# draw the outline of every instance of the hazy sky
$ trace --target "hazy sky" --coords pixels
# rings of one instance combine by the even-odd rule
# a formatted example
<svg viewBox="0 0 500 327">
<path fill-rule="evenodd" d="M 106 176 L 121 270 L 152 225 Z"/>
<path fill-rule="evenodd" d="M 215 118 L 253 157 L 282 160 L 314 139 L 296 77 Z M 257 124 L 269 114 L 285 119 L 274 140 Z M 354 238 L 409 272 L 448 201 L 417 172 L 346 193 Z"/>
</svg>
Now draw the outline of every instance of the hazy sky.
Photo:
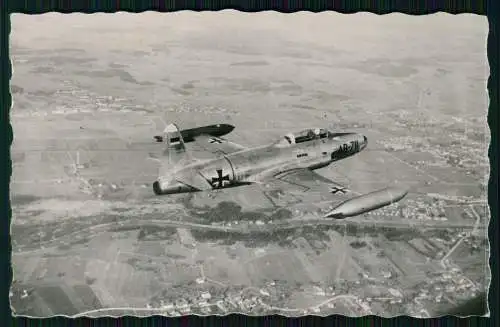
<svg viewBox="0 0 500 327">
<path fill-rule="evenodd" d="M 61 80 L 69 78 L 89 89 L 117 96 L 129 97 L 140 103 L 154 103 L 161 107 L 187 100 L 192 106 L 233 108 L 241 113 L 242 122 L 256 110 L 275 108 L 278 120 L 295 121 L 289 112 L 279 115 L 278 107 L 289 107 L 299 100 L 318 110 L 338 111 L 345 106 L 362 108 L 366 112 L 418 107 L 438 108 L 450 115 L 461 115 L 467 111 L 486 113 L 486 82 L 488 74 L 486 47 L 488 25 L 486 17 L 469 14 L 453 15 L 442 13 L 424 16 L 412 16 L 401 14 L 377 15 L 366 13 L 347 15 L 330 12 L 282 14 L 276 12 L 244 13 L 232 10 L 216 12 L 186 12 L 168 13 L 66 14 L 52 13 L 36 16 L 16 14 L 12 16 L 11 42 L 14 73 L 12 82 L 31 93 L 45 87 L 47 92 L 60 88 Z M 139 83 L 105 77 L 117 73 L 118 66 Z M 279 92 L 270 83 L 286 81 L 291 84 Z M 51 69 L 52 75 L 34 73 L 41 69 Z M 432 89 L 432 94 L 420 99 L 427 89 Z M 388 97 L 386 92 L 390 87 L 392 96 Z M 81 50 L 76 52 L 62 51 L 69 49 Z M 32 102 L 25 107 L 37 107 Z M 303 115 L 303 111 L 297 110 L 297 116 Z M 289 96 L 295 92 L 301 96 Z"/>
<path fill-rule="evenodd" d="M 402 46 L 425 47 L 426 51 L 433 52 L 432 46 L 437 39 L 444 46 L 458 42 L 467 44 L 471 48 L 484 52 L 488 27 L 486 17 L 469 14 L 453 15 L 442 13 L 424 16 L 411 16 L 398 13 L 380 16 L 368 13 L 362 13 L 347 15 L 330 12 L 282 14 L 274 12 L 254 13 L 243 13 L 232 10 L 199 13 L 195 12 L 160 13 L 150 12 L 138 14 L 123 13 L 109 14 L 67 14 L 51 13 L 37 16 L 17 14 L 12 15 L 12 33 L 11 38 L 14 45 L 34 47 L 66 46 L 95 46 L 107 48 L 136 48 L 153 41 L 199 37 L 211 38 L 211 43 L 218 44 L 214 39 L 228 38 L 241 43 L 263 43 L 272 42 L 278 38 L 297 42 L 312 43 L 325 46 L 335 46 L 344 50 L 373 51 L 389 47 L 395 49 Z M 372 46 L 373 41 L 378 43 L 377 47 Z"/>
</svg>

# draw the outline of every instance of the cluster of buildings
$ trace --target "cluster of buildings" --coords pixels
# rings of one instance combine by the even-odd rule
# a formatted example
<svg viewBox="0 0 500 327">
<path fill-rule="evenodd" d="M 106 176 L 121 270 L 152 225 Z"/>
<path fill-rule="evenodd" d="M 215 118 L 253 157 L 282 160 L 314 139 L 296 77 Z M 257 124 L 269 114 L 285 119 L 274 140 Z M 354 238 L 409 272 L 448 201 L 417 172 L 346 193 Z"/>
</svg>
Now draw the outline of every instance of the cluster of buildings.
<svg viewBox="0 0 500 327">
<path fill-rule="evenodd" d="M 408 305 L 413 306 L 415 310 L 424 310 L 429 303 L 444 303 L 461 298 L 465 299 L 473 297 L 479 292 L 479 287 L 461 273 L 460 269 L 456 267 L 451 268 L 435 273 L 416 289 L 416 293 L 409 297 L 396 287 L 390 286 L 381 294 L 370 296 L 355 296 L 355 290 L 362 288 L 364 277 L 354 282 L 347 282 L 334 286 L 326 287 L 312 286 L 312 293 L 318 296 L 330 297 L 332 301 L 326 301 L 319 305 L 302 309 L 306 313 L 319 313 L 324 309 L 334 309 L 338 301 L 333 299 L 337 293 L 344 294 L 351 294 L 346 301 L 358 313 L 364 315 L 373 314 L 374 310 L 380 310 L 386 312 L 391 308 L 402 308 Z M 261 289 L 253 288 L 249 292 L 239 291 L 231 291 L 222 296 L 213 294 L 208 290 L 199 291 L 196 296 L 188 299 L 181 298 L 166 304 L 162 299 L 154 307 L 148 303 L 148 308 L 164 311 L 168 316 L 177 316 L 189 314 L 224 314 L 234 312 L 254 312 L 274 310 L 281 311 L 279 307 L 275 307 L 271 304 L 283 298 L 278 296 L 280 287 L 274 282 L 269 282 Z"/>
<path fill-rule="evenodd" d="M 395 204 L 380 208 L 376 210 L 369 213 L 370 216 L 374 216 L 393 217 L 401 217 L 402 213 L 402 210 L 400 204 L 398 203 L 399 204 Z"/>
<path fill-rule="evenodd" d="M 237 226 L 241 227 L 245 225 L 252 225 L 261 226 L 267 224 L 273 223 L 272 219 L 267 221 L 259 220 L 258 220 L 236 221 L 238 220 L 234 221 L 226 222 L 211 222 L 211 225 L 216 226 L 233 227 L 237 227 Z"/>
<path fill-rule="evenodd" d="M 423 220 L 446 221 L 448 220 L 446 216 L 445 207 L 446 203 L 442 200 L 434 201 L 423 199 L 416 201 L 412 199 L 406 199 L 404 203 L 400 205 L 400 212 L 402 217 L 406 219 Z"/>
<path fill-rule="evenodd" d="M 411 150 L 415 148 L 422 150 L 430 147 L 430 143 L 427 138 L 411 136 L 399 136 L 401 137 L 396 137 L 384 139 L 377 140 L 377 144 L 378 143 L 383 146 L 386 150 L 390 152 L 397 151 L 406 151 Z"/>
<path fill-rule="evenodd" d="M 445 207 L 446 204 L 444 200 L 432 201 L 433 200 L 421 199 L 418 201 L 411 199 L 405 199 L 404 202 L 391 205 L 384 207 L 369 213 L 369 215 L 374 217 L 379 216 L 386 218 L 396 217 L 399 219 L 403 218 L 406 219 L 422 221 L 445 221 L 449 220 L 446 216 Z"/>
<path fill-rule="evenodd" d="M 206 290 L 200 291 L 194 296 L 181 298 L 174 301 L 168 302 L 161 300 L 154 304 L 148 304 L 147 308 L 156 310 L 160 310 L 171 316 L 176 316 L 188 314 L 223 314 L 233 312 L 255 312 L 281 309 L 273 306 L 272 303 L 280 302 L 286 298 L 285 290 L 281 287 L 285 285 L 277 285 L 275 281 L 270 281 L 260 288 L 251 287 L 238 291 L 232 291 L 226 292 L 223 296 L 214 294 Z M 333 287 L 322 288 L 320 287 L 313 287 L 314 294 L 320 296 L 336 296 Z M 316 313 L 320 312 L 321 307 L 314 307 L 309 309 L 303 309 L 307 312 L 312 312 Z M 327 306 L 331 308 L 333 304 Z"/>
<path fill-rule="evenodd" d="M 403 302 L 404 298 L 403 293 L 400 291 L 396 289 L 392 288 L 388 288 L 388 294 L 383 296 L 371 297 L 367 297 L 364 299 L 360 299 L 357 301 L 364 310 L 368 305 L 368 309 L 371 305 L 374 302 L 394 305 L 395 304 L 400 304 Z"/>
<path fill-rule="evenodd" d="M 144 106 L 130 103 L 130 101 L 125 98 L 117 97 L 109 95 L 101 95 L 91 91 L 83 89 L 76 85 L 71 81 L 64 80 L 63 83 L 63 87 L 55 92 L 54 101 L 56 102 L 53 107 L 52 114 L 66 114 L 82 112 L 91 112 L 98 111 L 105 112 L 109 111 L 132 112 L 146 112 L 146 108 Z"/>
<path fill-rule="evenodd" d="M 406 136 L 377 140 L 387 151 L 411 151 L 416 148 L 421 152 L 425 152 L 432 156 L 433 160 L 411 162 L 422 167 L 429 166 L 447 167 L 451 166 L 466 169 L 477 169 L 478 167 L 488 165 L 486 153 L 486 143 L 482 144 L 464 139 L 457 139 L 457 137 L 450 137 L 449 144 L 431 143 L 429 138 Z"/>
<path fill-rule="evenodd" d="M 465 239 L 464 237 L 463 243 L 468 246 L 474 251 L 475 250 L 479 250 L 479 249 L 487 247 L 487 243 L 486 245 L 485 243 L 489 242 L 487 238 L 473 237 L 466 237 Z M 473 236 L 476 236 L 472 234 L 470 234 Z"/>
<path fill-rule="evenodd" d="M 191 313 L 193 309 L 198 308 L 202 312 L 209 314 L 211 311 L 210 306 L 213 304 L 208 302 L 213 296 L 208 292 L 202 292 L 197 298 L 193 299 L 179 298 L 174 301 L 170 302 L 165 302 L 164 300 L 160 300 L 159 303 L 146 305 L 149 308 L 160 309 L 164 311 L 167 315 L 172 316 L 185 315 Z"/>
<path fill-rule="evenodd" d="M 261 296 L 257 296 L 256 294 L 248 296 L 238 295 L 227 296 L 222 299 L 218 299 L 208 291 L 202 291 L 194 298 L 180 298 L 172 302 L 166 303 L 162 300 L 155 304 L 148 304 L 147 307 L 151 309 L 160 309 L 170 316 L 177 316 L 195 313 L 208 314 L 206 315 L 212 314 L 234 312 L 249 312 L 254 311 L 258 307 L 262 307 L 262 302 L 261 297 L 262 296 L 269 296 L 269 294 L 263 289 Z"/>
<path fill-rule="evenodd" d="M 414 303 L 419 304 L 421 300 L 425 300 L 429 302 L 440 303 L 445 301 L 449 302 L 450 297 L 456 300 L 473 298 L 480 290 L 476 284 L 462 274 L 460 269 L 456 267 L 452 267 L 451 269 L 437 274 L 424 285 L 414 297 Z"/>
<path fill-rule="evenodd" d="M 61 115 L 99 111 L 124 110 L 124 107 L 128 107 L 125 103 L 128 100 L 121 98 L 116 98 L 108 95 L 104 96 L 80 88 L 71 81 L 63 81 L 63 87 L 55 92 L 51 99 L 52 102 L 49 111 L 42 111 L 41 108 L 33 108 L 29 110 L 15 113 L 19 116 L 46 116 L 50 114 L 55 115 Z M 137 106 L 129 106 L 134 110 L 138 110 Z"/>
</svg>

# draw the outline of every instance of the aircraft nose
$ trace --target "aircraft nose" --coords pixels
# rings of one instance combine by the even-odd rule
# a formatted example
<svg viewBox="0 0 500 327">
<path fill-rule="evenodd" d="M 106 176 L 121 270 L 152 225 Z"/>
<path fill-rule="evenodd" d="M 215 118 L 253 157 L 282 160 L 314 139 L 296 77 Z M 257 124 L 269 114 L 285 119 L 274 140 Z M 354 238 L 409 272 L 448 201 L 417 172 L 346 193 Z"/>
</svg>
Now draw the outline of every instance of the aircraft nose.
<svg viewBox="0 0 500 327">
<path fill-rule="evenodd" d="M 362 151 L 365 147 L 366 148 L 368 142 L 368 138 L 364 135 L 363 136 Z"/>
<path fill-rule="evenodd" d="M 222 124 L 224 128 L 227 132 L 228 133 L 232 132 L 234 130 L 235 126 L 228 124 Z"/>
</svg>

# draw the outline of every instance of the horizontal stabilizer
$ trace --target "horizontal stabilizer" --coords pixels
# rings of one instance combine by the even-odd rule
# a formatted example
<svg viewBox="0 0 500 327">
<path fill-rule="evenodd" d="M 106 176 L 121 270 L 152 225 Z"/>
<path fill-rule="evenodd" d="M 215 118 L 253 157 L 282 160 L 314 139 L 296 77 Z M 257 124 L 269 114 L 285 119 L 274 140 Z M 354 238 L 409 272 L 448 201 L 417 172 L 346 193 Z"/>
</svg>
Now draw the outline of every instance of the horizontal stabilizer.
<svg viewBox="0 0 500 327">
<path fill-rule="evenodd" d="M 246 149 L 245 147 L 235 143 L 222 138 L 206 135 L 208 134 L 201 134 L 195 138 L 193 145 L 193 149 L 196 151 L 206 152 L 211 153 L 216 155 L 221 154 L 225 155 L 229 154 Z"/>
</svg>

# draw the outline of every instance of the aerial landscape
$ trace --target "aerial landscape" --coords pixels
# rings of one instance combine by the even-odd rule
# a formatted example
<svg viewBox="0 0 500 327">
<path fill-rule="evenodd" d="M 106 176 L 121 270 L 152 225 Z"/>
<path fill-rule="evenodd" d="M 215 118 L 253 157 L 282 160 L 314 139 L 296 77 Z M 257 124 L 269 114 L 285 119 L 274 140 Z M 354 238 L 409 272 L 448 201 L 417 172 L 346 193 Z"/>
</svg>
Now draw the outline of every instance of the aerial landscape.
<svg viewBox="0 0 500 327">
<path fill-rule="evenodd" d="M 318 13 L 281 14 L 274 12 L 250 14 L 227 10 L 209 13 L 76 14 L 12 15 L 10 50 L 13 69 L 11 84 L 14 139 L 11 151 L 13 174 L 11 184 L 13 272 L 10 300 L 14 315 L 38 317 L 73 316 L 223 315 L 236 312 L 252 315 L 282 314 L 287 316 L 343 314 L 350 317 L 364 315 L 434 317 L 488 291 L 490 277 L 487 229 L 490 214 L 486 199 L 489 164 L 487 154 L 490 133 L 486 126 L 488 65 L 486 55 L 487 19 L 481 16 L 437 14 L 424 16 Z M 314 171 L 325 179 L 308 188 L 297 184 L 291 192 L 287 183 L 255 184 L 209 191 L 158 196 L 152 185 L 159 177 L 164 144 L 154 140 L 171 123 L 182 129 L 224 123 L 235 128 L 223 138 L 250 148 L 278 141 L 287 135 L 311 128 L 319 128 L 366 137 L 366 147 L 360 152 Z M 387 186 L 408 190 L 400 201 L 341 220 L 327 215 L 354 194 L 370 194 Z M 332 189 L 330 180 L 350 190 Z"/>
</svg>

